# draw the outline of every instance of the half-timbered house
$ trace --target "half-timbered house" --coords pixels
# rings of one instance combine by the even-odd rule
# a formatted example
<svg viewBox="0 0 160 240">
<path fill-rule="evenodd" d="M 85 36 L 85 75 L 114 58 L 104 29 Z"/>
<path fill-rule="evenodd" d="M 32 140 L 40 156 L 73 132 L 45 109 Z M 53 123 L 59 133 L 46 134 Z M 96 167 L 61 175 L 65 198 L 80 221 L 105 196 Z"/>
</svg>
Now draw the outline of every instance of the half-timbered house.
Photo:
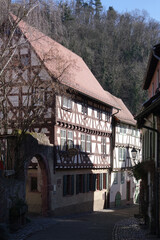
<svg viewBox="0 0 160 240">
<path fill-rule="evenodd" d="M 151 232 L 155 233 L 160 237 L 160 206 L 159 202 L 160 198 L 160 183 L 159 179 L 160 169 L 160 141 L 159 143 L 160 135 L 160 44 L 156 44 L 151 50 L 150 56 L 149 58 L 145 76 L 144 81 L 143 89 L 148 91 L 148 100 L 143 104 L 141 112 L 136 116 L 138 126 L 142 131 L 142 161 L 143 165 L 141 167 L 142 186 L 141 191 L 142 198 L 141 205 L 141 213 L 145 216 L 146 222 L 149 226 Z"/>
<path fill-rule="evenodd" d="M 103 89 L 84 62 L 80 57 L 29 25 L 25 22 L 21 21 L 12 39 L 13 48 L 15 48 L 14 55 L 5 73 L 4 80 L 10 82 L 3 91 L 5 91 L 7 111 L 5 118 L 7 125 L 7 129 L 1 129 L 2 133 L 13 134 L 13 130 L 17 128 L 24 128 L 32 133 L 27 135 L 30 140 L 24 139 L 23 152 L 24 180 L 26 184 L 26 197 L 30 211 L 42 212 L 44 214 L 51 212 L 55 214 L 62 214 L 101 209 L 109 205 L 109 193 L 111 165 L 111 154 L 110 143 L 112 130 L 111 123 L 113 109 L 119 109 L 114 97 Z M 9 30 L 3 39 L 1 36 L 1 48 L 3 48 L 3 40 L 9 36 Z M 12 164 L 15 171 L 16 172 L 16 164 Z M 17 18 L 13 16 L 15 22 Z M 8 166 L 5 162 L 4 166 Z"/>
<path fill-rule="evenodd" d="M 112 133 L 113 133 L 112 143 L 113 151 L 113 170 L 111 174 L 111 181 L 110 202 L 111 206 L 117 206 L 135 203 L 138 201 L 139 189 L 139 184 L 133 176 L 132 171 L 133 166 L 137 163 L 141 161 L 141 144 L 140 131 L 136 127 L 136 122 L 133 116 L 127 108 L 121 99 L 114 97 L 117 102 L 117 106 L 122 110 L 120 111 L 116 111 L 113 115 Z M 134 148 L 137 152 L 136 159 L 133 159 L 131 152 Z"/>
</svg>

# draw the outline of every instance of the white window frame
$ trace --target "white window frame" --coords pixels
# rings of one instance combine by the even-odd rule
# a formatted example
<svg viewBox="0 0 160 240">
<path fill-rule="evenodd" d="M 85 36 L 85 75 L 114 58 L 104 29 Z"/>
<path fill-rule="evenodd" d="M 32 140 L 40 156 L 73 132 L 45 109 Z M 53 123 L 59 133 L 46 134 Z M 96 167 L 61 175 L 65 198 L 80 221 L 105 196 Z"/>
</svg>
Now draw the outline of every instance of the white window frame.
<svg viewBox="0 0 160 240">
<path fill-rule="evenodd" d="M 121 184 L 124 184 L 125 180 L 125 172 L 122 171 L 121 174 Z"/>
<path fill-rule="evenodd" d="M 88 115 L 88 107 L 86 103 L 82 103 L 82 110 L 81 111 L 83 115 Z"/>
<path fill-rule="evenodd" d="M 86 152 L 89 153 L 91 152 L 91 135 L 88 135 L 87 133 L 86 138 Z"/>
<path fill-rule="evenodd" d="M 66 141 L 66 130 L 65 129 L 61 129 L 61 130 L 60 134 L 61 132 L 60 140 L 60 148 L 63 152 L 64 151 L 66 150 L 66 145 L 65 147 Z"/>
<path fill-rule="evenodd" d="M 127 129 L 124 125 L 120 125 L 120 133 L 122 134 L 126 134 L 127 133 Z"/>
<path fill-rule="evenodd" d="M 126 159 L 126 157 L 127 149 L 122 147 L 119 147 L 118 150 L 118 157 L 119 161 L 125 161 Z"/>
<path fill-rule="evenodd" d="M 110 112 L 105 112 L 105 120 L 106 122 L 110 122 L 111 114 Z"/>
<path fill-rule="evenodd" d="M 74 146 L 73 133 L 73 131 L 68 131 L 67 136 L 67 145 L 68 149 L 75 147 Z"/>
<path fill-rule="evenodd" d="M 118 184 L 118 172 L 113 172 L 113 184 Z"/>
<path fill-rule="evenodd" d="M 106 155 L 106 137 L 101 137 L 101 154 Z"/>
<path fill-rule="evenodd" d="M 81 151 L 84 152 L 85 152 L 85 144 L 86 146 L 85 141 L 85 134 L 81 134 Z"/>
<path fill-rule="evenodd" d="M 69 97 L 63 96 L 62 99 L 62 107 L 66 109 L 72 109 L 72 103 L 71 99 L 67 98 Z"/>
</svg>

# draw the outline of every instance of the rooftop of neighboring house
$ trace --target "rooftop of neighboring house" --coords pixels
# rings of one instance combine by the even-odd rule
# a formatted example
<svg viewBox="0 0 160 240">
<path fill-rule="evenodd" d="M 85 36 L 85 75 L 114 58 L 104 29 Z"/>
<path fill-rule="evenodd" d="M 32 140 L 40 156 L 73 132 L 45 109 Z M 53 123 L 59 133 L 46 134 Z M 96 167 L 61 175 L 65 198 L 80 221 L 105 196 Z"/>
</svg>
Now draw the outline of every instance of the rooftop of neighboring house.
<svg viewBox="0 0 160 240">
<path fill-rule="evenodd" d="M 117 103 L 112 95 L 104 90 L 92 73 L 83 60 L 83 59 L 76 54 L 42 33 L 35 28 L 32 27 L 22 20 L 18 23 L 18 26 L 33 48 L 39 58 L 43 61 L 45 66 L 52 77 L 57 79 L 66 86 L 78 91 L 86 96 L 88 96 L 101 102 L 117 109 Z M 15 22 L 18 18 L 12 15 Z"/>
<path fill-rule="evenodd" d="M 126 106 L 122 100 L 123 99 L 118 98 L 114 96 L 113 96 L 116 102 L 117 102 L 117 106 L 122 110 L 118 111 L 114 110 L 114 114 L 115 118 L 121 122 L 134 126 L 136 125 L 136 121 L 131 113 Z"/>
<path fill-rule="evenodd" d="M 144 79 L 143 89 L 146 90 L 149 88 L 152 78 L 156 69 L 158 63 L 160 59 L 160 44 L 158 44 L 154 46 L 151 50 L 151 51 L 147 67 L 146 73 Z"/>
</svg>

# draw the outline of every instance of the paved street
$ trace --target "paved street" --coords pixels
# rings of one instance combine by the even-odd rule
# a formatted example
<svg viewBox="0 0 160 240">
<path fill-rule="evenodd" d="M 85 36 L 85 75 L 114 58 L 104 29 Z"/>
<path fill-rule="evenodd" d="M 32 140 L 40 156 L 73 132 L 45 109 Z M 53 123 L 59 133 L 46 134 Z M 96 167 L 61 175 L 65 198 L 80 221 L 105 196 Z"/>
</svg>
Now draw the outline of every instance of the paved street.
<svg viewBox="0 0 160 240">
<path fill-rule="evenodd" d="M 144 229 L 140 228 L 139 223 L 134 217 L 134 213 L 138 213 L 138 207 L 134 206 L 135 207 L 130 207 L 118 209 L 117 210 L 113 209 L 104 210 L 91 213 L 79 214 L 66 217 L 56 218 L 34 218 L 25 228 L 18 232 L 14 235 L 12 235 L 11 240 L 21 240 L 25 239 L 30 240 L 95 240 L 99 239 L 108 240 L 136 240 L 140 239 L 143 240 L 148 239 L 152 240 L 152 236 L 150 236 L 148 231 Z"/>
</svg>

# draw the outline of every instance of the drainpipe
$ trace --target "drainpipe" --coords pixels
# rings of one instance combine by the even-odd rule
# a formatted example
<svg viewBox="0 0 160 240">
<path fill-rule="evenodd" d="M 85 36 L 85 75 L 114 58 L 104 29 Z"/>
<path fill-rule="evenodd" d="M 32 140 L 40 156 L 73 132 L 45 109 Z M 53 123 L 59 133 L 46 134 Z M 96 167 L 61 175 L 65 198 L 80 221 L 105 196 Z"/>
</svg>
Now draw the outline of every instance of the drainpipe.
<svg viewBox="0 0 160 240">
<path fill-rule="evenodd" d="M 156 176 L 156 233 L 159 237 L 159 145 L 160 133 L 157 129 L 146 126 L 142 126 L 142 128 L 145 128 L 149 130 L 157 133 L 157 155 L 156 170 L 156 174 L 155 172 Z"/>
</svg>

